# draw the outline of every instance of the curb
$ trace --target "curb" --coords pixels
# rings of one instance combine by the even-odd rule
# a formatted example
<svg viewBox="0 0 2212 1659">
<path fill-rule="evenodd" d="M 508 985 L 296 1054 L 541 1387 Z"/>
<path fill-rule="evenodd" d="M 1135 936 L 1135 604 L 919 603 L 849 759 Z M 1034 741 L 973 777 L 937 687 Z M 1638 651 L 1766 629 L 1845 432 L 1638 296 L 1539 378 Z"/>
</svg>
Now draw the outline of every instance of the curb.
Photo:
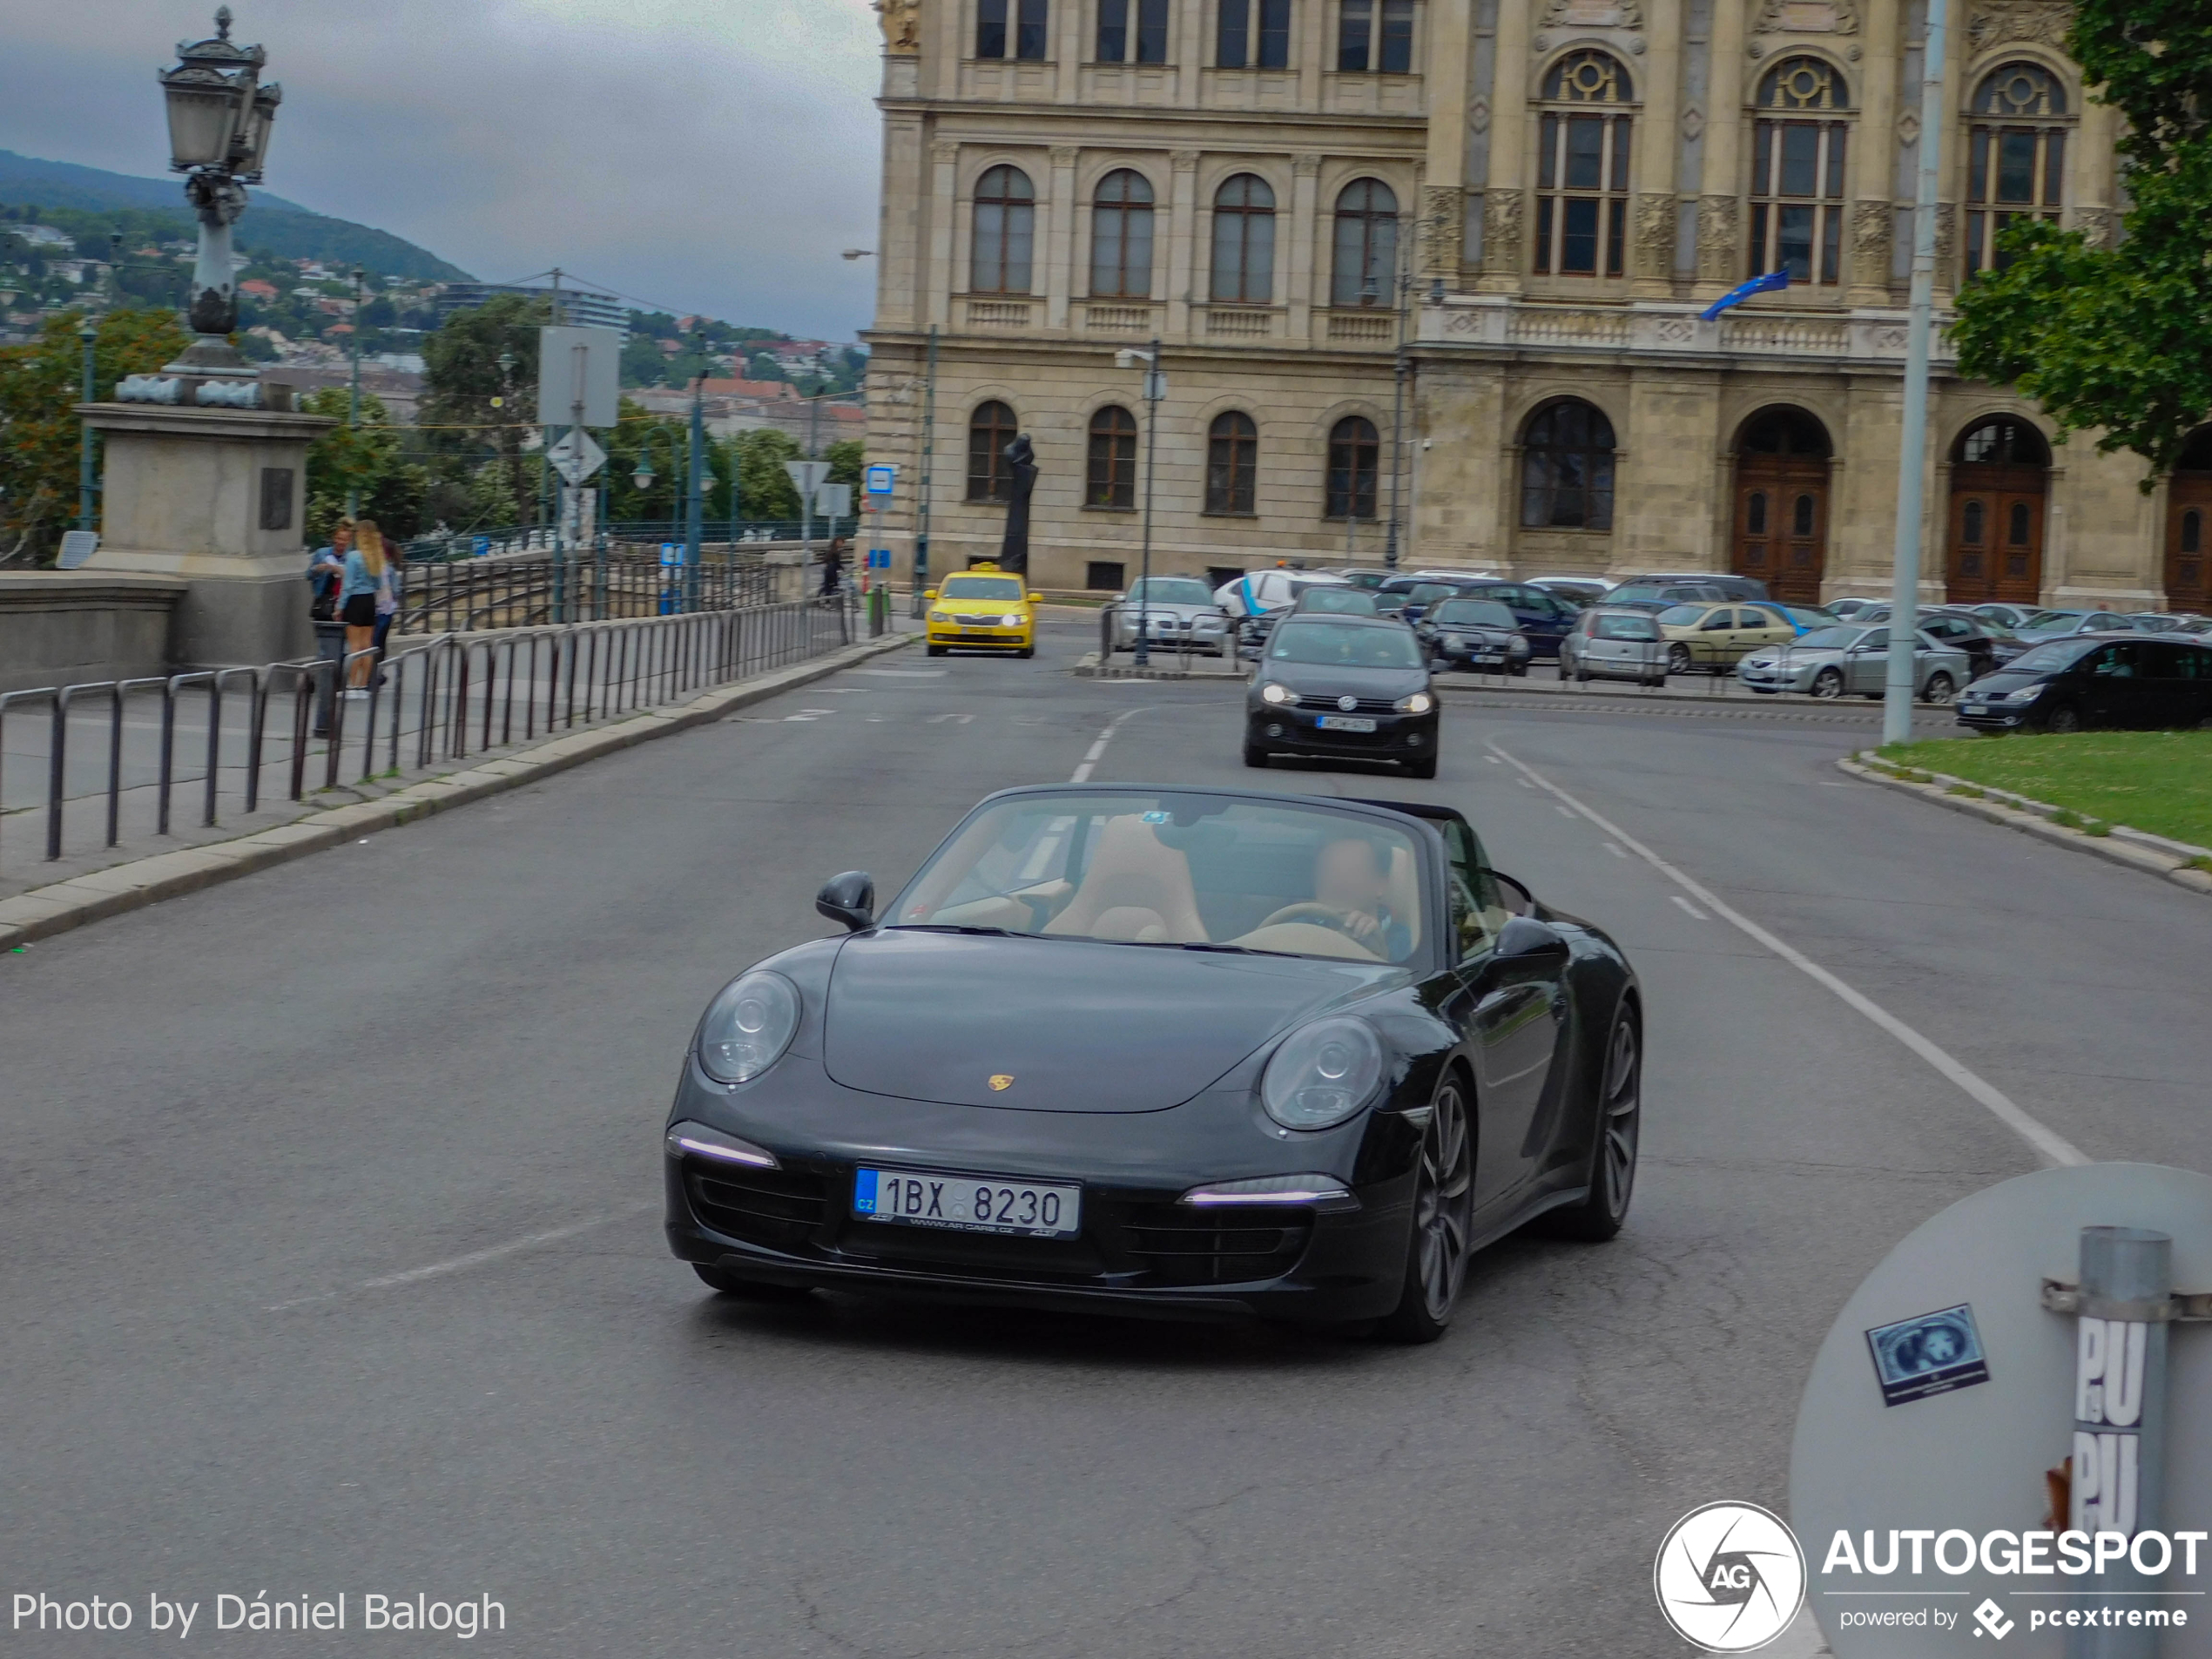
<svg viewBox="0 0 2212 1659">
<path fill-rule="evenodd" d="M 2188 860 L 2113 834 L 2100 837 L 2051 822 L 2039 812 L 2006 805 L 1999 800 L 1954 795 L 1948 792 L 1956 784 L 1980 789 L 1986 786 L 1946 777 L 1940 782 L 1923 783 L 1895 777 L 1848 758 L 1837 760 L 1837 768 L 1855 778 L 1919 798 L 1960 813 L 2012 828 L 2132 870 L 2161 877 L 2192 892 L 2212 896 L 2212 873 L 2191 867 Z"/>
<path fill-rule="evenodd" d="M 531 783 L 599 757 L 712 721 L 738 710 L 912 643 L 919 636 L 903 635 L 846 647 L 832 655 L 705 692 L 685 704 L 633 715 L 614 724 L 560 737 L 462 771 L 425 779 L 371 801 L 351 804 L 239 838 L 125 862 L 0 900 L 0 952 L 405 824 Z"/>
</svg>

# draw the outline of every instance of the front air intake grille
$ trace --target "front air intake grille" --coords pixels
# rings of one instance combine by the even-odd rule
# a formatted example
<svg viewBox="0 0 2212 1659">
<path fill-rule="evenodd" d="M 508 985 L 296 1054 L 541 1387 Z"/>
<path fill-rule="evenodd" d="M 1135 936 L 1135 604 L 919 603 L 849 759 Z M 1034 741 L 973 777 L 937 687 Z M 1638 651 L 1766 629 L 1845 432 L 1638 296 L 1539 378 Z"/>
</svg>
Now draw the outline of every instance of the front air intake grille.
<svg viewBox="0 0 2212 1659">
<path fill-rule="evenodd" d="M 826 1183 L 821 1176 L 798 1170 L 772 1170 L 724 1164 L 705 1167 L 698 1160 L 689 1160 L 685 1170 L 685 1189 L 697 1218 L 707 1228 L 725 1237 L 783 1250 L 805 1244 L 820 1228 L 827 1210 Z"/>
<path fill-rule="evenodd" d="M 1395 711 L 1396 705 L 1393 699 L 1364 698 L 1355 699 L 1355 708 L 1350 711 L 1341 710 L 1339 697 L 1308 692 L 1298 698 L 1298 706 L 1331 711 L 1366 714 L 1386 714 Z"/>
<path fill-rule="evenodd" d="M 1132 1211 L 1122 1226 L 1127 1246 L 1150 1283 L 1163 1285 L 1225 1285 L 1271 1279 L 1291 1271 L 1304 1251 L 1312 1231 L 1312 1213 L 1294 1206 L 1236 1206 L 1213 1210 L 1182 1204 L 1161 1204 Z"/>
</svg>

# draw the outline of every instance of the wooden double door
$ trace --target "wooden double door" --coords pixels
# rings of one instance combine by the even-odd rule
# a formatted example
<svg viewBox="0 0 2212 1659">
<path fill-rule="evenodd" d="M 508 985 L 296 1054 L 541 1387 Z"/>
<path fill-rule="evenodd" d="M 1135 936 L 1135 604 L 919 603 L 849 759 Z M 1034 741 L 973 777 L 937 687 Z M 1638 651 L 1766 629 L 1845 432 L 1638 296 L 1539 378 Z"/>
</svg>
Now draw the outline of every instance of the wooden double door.
<svg viewBox="0 0 2212 1659">
<path fill-rule="evenodd" d="M 1982 421 L 1963 437 L 1952 455 L 1946 562 L 1946 598 L 1952 604 L 2037 604 L 2041 594 L 2049 453 L 2039 432 L 2020 417 L 2000 416 Z"/>
<path fill-rule="evenodd" d="M 1738 457 L 1732 569 L 1738 574 L 1762 580 L 1772 598 L 1784 604 L 1817 607 L 1821 601 L 1829 504 L 1830 468 L 1826 458 L 1801 455 L 1754 453 Z"/>
<path fill-rule="evenodd" d="M 2202 613 L 2212 605 L 2212 471 L 2178 470 L 2170 475 L 2164 579 L 2167 605 L 2173 610 Z"/>
</svg>

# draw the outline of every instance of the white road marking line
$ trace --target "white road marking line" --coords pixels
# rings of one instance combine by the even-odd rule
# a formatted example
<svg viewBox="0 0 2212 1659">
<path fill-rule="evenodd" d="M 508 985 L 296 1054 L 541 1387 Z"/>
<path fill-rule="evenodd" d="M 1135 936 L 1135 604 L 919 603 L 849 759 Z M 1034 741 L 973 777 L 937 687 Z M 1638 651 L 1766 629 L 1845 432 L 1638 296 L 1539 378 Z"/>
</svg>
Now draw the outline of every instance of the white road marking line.
<svg viewBox="0 0 2212 1659">
<path fill-rule="evenodd" d="M 1096 765 L 1121 724 L 1136 714 L 1145 711 L 1140 709 L 1124 712 L 1116 717 L 1103 728 L 1070 777 L 1069 782 L 1079 784 L 1089 780 Z"/>
<path fill-rule="evenodd" d="M 637 1204 L 613 1212 L 521 1238 L 442 1262 L 361 1281 L 350 1288 L 354 1291 L 382 1290 L 410 1285 L 464 1271 L 579 1235 L 659 1207 L 652 1204 Z M 280 1312 L 337 1298 L 346 1292 L 329 1292 L 272 1305 L 264 1311 Z"/>
<path fill-rule="evenodd" d="M 1679 907 L 1693 919 L 1701 921 L 1710 921 L 1710 917 L 1694 905 L 1686 898 L 1679 894 L 1670 895 L 1673 903 Z"/>
<path fill-rule="evenodd" d="M 1490 764 L 1502 764 L 1495 755 L 1487 755 L 1482 758 Z"/>
<path fill-rule="evenodd" d="M 805 709 L 783 717 L 784 722 L 807 722 L 837 712 L 834 709 Z"/>
<path fill-rule="evenodd" d="M 2094 1160 L 1944 1049 L 1855 988 L 1731 907 L 1588 807 L 1493 743 L 1485 744 L 1523 776 L 1571 806 L 1680 887 L 1694 894 L 1717 915 L 1829 990 L 1914 1053 L 2020 1136 L 2046 1163 L 2056 1166 L 2084 1164 Z"/>
<path fill-rule="evenodd" d="M 1563 817 L 1572 819 L 1576 815 L 1563 806 L 1556 808 Z"/>
<path fill-rule="evenodd" d="M 947 675 L 948 670 L 903 670 L 873 668 L 860 668 L 845 671 L 852 674 L 887 678 L 940 678 Z"/>
<path fill-rule="evenodd" d="M 1611 842 L 1602 843 L 1607 852 L 1618 858 L 1626 859 L 1628 855 L 1620 846 Z"/>
<path fill-rule="evenodd" d="M 935 724 L 951 721 L 963 725 L 971 723 L 974 718 L 973 713 L 954 713 L 948 712 L 930 716 L 928 723 Z"/>
</svg>

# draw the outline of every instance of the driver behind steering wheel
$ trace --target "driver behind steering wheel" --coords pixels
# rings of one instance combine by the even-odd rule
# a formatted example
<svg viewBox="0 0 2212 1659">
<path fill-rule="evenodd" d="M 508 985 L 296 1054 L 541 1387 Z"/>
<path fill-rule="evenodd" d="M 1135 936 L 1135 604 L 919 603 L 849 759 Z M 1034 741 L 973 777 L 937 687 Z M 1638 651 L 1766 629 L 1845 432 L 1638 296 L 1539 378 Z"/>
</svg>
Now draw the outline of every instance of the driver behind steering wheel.
<svg viewBox="0 0 2212 1659">
<path fill-rule="evenodd" d="M 1336 913 L 1342 930 L 1352 939 L 1389 961 L 1402 961 L 1413 950 L 1413 934 L 1406 924 L 1393 916 L 1386 901 L 1391 851 L 1379 841 L 1361 837 L 1345 837 L 1324 843 L 1316 858 L 1313 887 L 1315 902 Z"/>
</svg>

